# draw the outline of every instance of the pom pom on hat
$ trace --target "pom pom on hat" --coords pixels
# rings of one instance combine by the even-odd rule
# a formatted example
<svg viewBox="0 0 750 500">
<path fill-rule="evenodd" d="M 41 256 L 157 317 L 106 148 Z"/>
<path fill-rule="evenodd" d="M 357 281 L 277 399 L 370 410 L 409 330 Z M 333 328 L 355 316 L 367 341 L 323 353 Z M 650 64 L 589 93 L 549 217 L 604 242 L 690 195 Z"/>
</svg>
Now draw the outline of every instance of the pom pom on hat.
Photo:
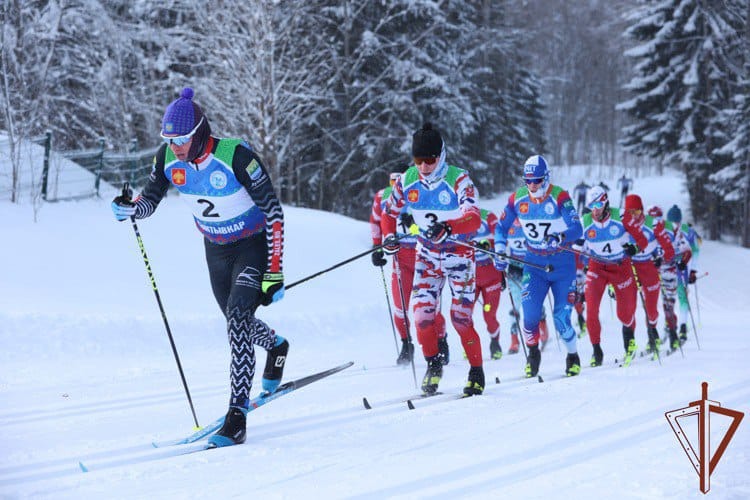
<svg viewBox="0 0 750 500">
<path fill-rule="evenodd" d="M 181 92 L 180 97 L 168 105 L 163 116 L 162 121 L 161 134 L 169 136 L 171 135 L 176 136 L 185 135 L 191 132 L 199 123 L 203 117 L 203 113 L 200 107 L 192 101 L 194 94 L 193 88 L 185 87 Z"/>
</svg>

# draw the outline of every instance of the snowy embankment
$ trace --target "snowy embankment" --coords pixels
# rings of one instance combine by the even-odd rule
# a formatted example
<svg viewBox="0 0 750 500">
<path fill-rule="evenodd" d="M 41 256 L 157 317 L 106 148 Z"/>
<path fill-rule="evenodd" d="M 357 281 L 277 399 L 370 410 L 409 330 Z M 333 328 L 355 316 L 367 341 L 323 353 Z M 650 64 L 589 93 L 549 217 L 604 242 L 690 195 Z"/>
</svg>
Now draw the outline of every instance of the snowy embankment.
<svg viewBox="0 0 750 500">
<path fill-rule="evenodd" d="M 744 271 L 750 264 L 750 251 L 716 242 L 705 242 L 699 267 L 709 275 L 698 282 L 700 317 L 692 293 L 701 350 L 692 332 L 683 352 L 664 358 L 661 365 L 639 357 L 629 369 L 615 367 L 614 358 L 623 355 L 620 331 L 605 295 L 601 310 L 605 367 L 584 369 L 578 378 L 562 379 L 565 355 L 552 339 L 542 356 L 544 383 L 521 379 L 524 361 L 520 354 L 489 361 L 489 339 L 479 310 L 474 314 L 485 354 L 488 385 L 484 396 L 460 401 L 418 401 L 414 412 L 402 404 L 378 407 L 379 402 L 415 393 L 412 371 L 395 367 L 396 348 L 388 316 L 381 274 L 366 257 L 294 288 L 280 303 L 259 310 L 259 315 L 291 341 L 286 380 L 352 360 L 353 368 L 266 405 L 250 415 L 246 445 L 182 456 L 171 456 L 176 450 L 152 450 L 151 441 L 186 436 L 194 425 L 164 328 L 130 224 L 114 222 L 106 199 L 43 205 L 34 224 L 32 207 L 2 203 L 0 262 L 4 262 L 0 306 L 0 498 L 381 498 L 385 497 L 480 498 L 699 498 L 698 478 L 663 415 L 700 398 L 700 382 L 709 382 L 709 397 L 727 407 L 746 412 L 750 409 L 750 350 L 748 293 Z M 200 237 L 179 198 L 170 196 L 151 219 L 138 221 L 201 425 L 226 412 L 229 357 L 223 321 L 210 292 Z M 368 248 L 368 224 L 332 214 L 286 207 L 285 276 L 290 283 Z M 712 498 L 750 498 L 750 424 L 743 422 L 712 476 Z M 635 188 L 647 204 L 687 204 L 680 177 L 673 174 L 636 179 Z M 459 393 L 469 371 L 454 330 L 448 329 L 452 357 L 439 388 Z M 561 169 L 553 180 L 570 189 L 582 179 L 583 168 Z M 508 299 L 503 295 L 500 313 L 503 348 L 509 344 Z M 712 443 L 718 443 L 727 422 L 717 415 L 712 420 Z M 592 352 L 586 336 L 578 344 L 585 365 Z M 645 345 L 643 318 L 640 313 L 636 340 Z M 614 169 L 606 180 L 613 189 L 621 172 Z M 417 356 L 416 375 L 421 379 L 426 363 Z M 373 403 L 372 411 L 362 409 L 363 395 Z M 500 197 L 486 203 L 499 211 Z M 82 474 L 79 460 L 92 470 Z M 685 428 L 693 440 L 695 428 Z"/>
</svg>

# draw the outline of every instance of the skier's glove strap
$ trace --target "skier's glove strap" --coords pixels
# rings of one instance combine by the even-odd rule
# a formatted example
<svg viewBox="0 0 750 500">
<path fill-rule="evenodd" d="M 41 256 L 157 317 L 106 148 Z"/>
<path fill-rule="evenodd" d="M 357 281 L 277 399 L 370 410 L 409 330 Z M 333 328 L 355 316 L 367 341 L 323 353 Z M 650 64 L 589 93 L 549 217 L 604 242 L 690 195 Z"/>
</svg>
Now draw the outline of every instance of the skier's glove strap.
<svg viewBox="0 0 750 500">
<path fill-rule="evenodd" d="M 261 304 L 267 306 L 282 299 L 284 295 L 284 280 L 283 273 L 264 273 L 261 285 Z"/>
</svg>

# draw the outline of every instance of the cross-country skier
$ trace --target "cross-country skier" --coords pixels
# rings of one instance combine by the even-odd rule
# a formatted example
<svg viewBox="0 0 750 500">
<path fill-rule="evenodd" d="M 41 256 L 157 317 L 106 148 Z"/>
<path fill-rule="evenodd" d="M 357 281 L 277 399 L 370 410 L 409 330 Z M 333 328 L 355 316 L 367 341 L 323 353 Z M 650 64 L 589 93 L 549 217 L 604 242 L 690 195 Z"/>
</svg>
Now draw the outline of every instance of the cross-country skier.
<svg viewBox="0 0 750 500">
<path fill-rule="evenodd" d="M 500 330 L 500 325 L 497 319 L 497 315 L 501 292 L 506 289 L 506 278 L 504 272 L 496 269 L 493 257 L 483 252 L 475 252 L 476 280 L 476 298 L 482 297 L 482 309 L 484 318 L 490 338 L 490 354 L 493 359 L 501 359 L 503 353 L 499 342 Z M 496 251 L 495 244 L 495 228 L 497 221 L 497 216 L 488 210 L 480 209 L 482 224 L 472 236 L 472 242 L 477 246 L 485 250 Z"/>
<path fill-rule="evenodd" d="M 585 208 L 585 203 L 586 195 L 591 186 L 589 186 L 586 182 L 582 180 L 578 185 L 576 185 L 573 191 L 573 195 L 576 200 L 576 207 L 579 214 L 583 213 L 583 209 Z"/>
<path fill-rule="evenodd" d="M 528 158 L 524 165 L 523 179 L 525 184 L 510 196 L 497 225 L 496 242 L 505 242 L 514 220 L 518 217 L 526 242 L 526 262 L 541 266 L 553 265 L 552 272 L 524 265 L 522 300 L 524 341 L 528 347 L 526 377 L 532 377 L 538 374 L 541 357 L 539 346 L 539 321 L 542 315 L 543 305 L 548 290 L 552 290 L 554 305 L 553 313 L 555 326 L 567 349 L 566 373 L 569 377 L 580 374 L 580 360 L 577 352 L 576 337 L 570 318 L 575 296 L 575 256 L 564 249 L 581 237 L 581 224 L 568 192 L 550 182 L 550 174 L 547 162 L 540 154 Z"/>
<path fill-rule="evenodd" d="M 408 312 L 411 295 L 414 272 L 416 237 L 410 234 L 407 227 L 403 222 L 399 222 L 397 232 L 399 239 L 399 249 L 397 255 L 393 260 L 393 266 L 391 276 L 391 292 L 394 306 L 393 315 L 394 323 L 402 342 L 402 347 L 396 363 L 403 366 L 412 362 L 414 350 L 414 346 L 408 334 L 406 316 Z M 381 223 L 386 201 L 390 196 L 393 186 L 401 174 L 393 171 L 390 175 L 390 185 L 378 191 L 374 198 L 370 216 L 371 235 L 374 246 L 379 246 L 383 243 Z M 448 346 L 446 338 L 445 320 L 438 307 L 436 326 L 440 336 L 441 350 L 443 365 L 449 361 Z M 371 254 L 373 266 L 383 267 L 387 262 L 382 250 L 376 250 Z M 405 165 L 400 171 L 406 170 L 410 165 Z M 402 295 L 405 302 L 402 306 Z M 401 281 L 402 289 L 398 289 Z"/>
<path fill-rule="evenodd" d="M 689 313 L 689 309 L 688 284 L 692 284 L 696 281 L 697 269 L 697 258 L 699 254 L 701 238 L 692 226 L 682 222 L 682 213 L 680 209 L 677 205 L 673 205 L 667 212 L 667 219 L 673 226 L 678 228 L 684 241 L 689 245 L 691 256 L 686 262 L 685 269 L 678 269 L 677 295 L 679 303 L 679 312 L 678 316 L 679 326 L 679 338 L 681 343 L 687 342 L 687 324 Z"/>
<path fill-rule="evenodd" d="M 619 209 L 610 207 L 607 193 L 600 186 L 596 186 L 588 192 L 587 206 L 592 212 L 583 217 L 584 250 L 589 257 L 585 288 L 585 298 L 587 305 L 586 322 L 593 351 L 590 366 L 601 366 L 603 359 L 603 352 L 600 345 L 601 329 L 599 318 L 599 309 L 601 300 L 607 285 L 613 285 L 617 307 L 617 316 L 622 324 L 622 332 L 624 347 L 626 353 L 624 364 L 629 365 L 637 349 L 634 338 L 635 325 L 636 321 L 635 314 L 637 303 L 637 289 L 630 258 L 647 247 L 647 240 L 628 214 L 621 218 Z"/>
<path fill-rule="evenodd" d="M 500 260 L 495 258 L 495 265 L 497 270 L 505 270 L 509 291 L 513 298 L 511 310 L 509 312 L 511 319 L 511 343 L 507 353 L 512 354 L 518 353 L 520 331 L 519 326 L 521 317 L 519 309 L 522 305 L 522 297 L 521 292 L 523 276 L 523 264 L 517 261 L 525 259 L 526 251 L 526 239 L 518 218 L 516 218 L 507 233 L 506 241 L 496 241 L 496 252 L 508 255 L 518 260 Z M 539 327 L 541 351 L 548 340 L 548 330 L 544 305 L 543 304 Z"/>
<path fill-rule="evenodd" d="M 587 331 L 585 319 L 585 289 L 586 275 L 588 268 L 588 258 L 583 255 L 577 253 L 575 256 L 576 270 L 576 295 L 574 307 L 577 314 L 577 320 L 579 328 L 578 338 L 585 335 Z M 575 242 L 572 248 L 579 251 L 583 251 L 584 240 L 580 239 Z"/>
<path fill-rule="evenodd" d="M 156 152 L 150 177 L 142 192 L 133 202 L 121 194 L 112 201 L 112 209 L 117 219 L 123 221 L 131 217 L 141 219 L 152 215 L 170 187 L 174 187 L 191 209 L 197 229 L 203 234 L 210 281 L 215 298 L 227 321 L 227 330 L 231 353 L 229 408 L 223 425 L 209 440 L 209 446 L 218 447 L 244 443 L 246 436 L 246 416 L 255 368 L 255 344 L 268 351 L 262 382 L 263 391 L 273 392 L 280 384 L 289 343 L 255 315 L 258 305 L 268 305 L 281 299 L 284 294 L 282 263 L 284 243 L 284 219 L 281 205 L 275 193 L 270 177 L 258 156 L 244 140 L 215 137 L 200 106 L 193 101 L 194 91 L 185 87 L 179 97 L 166 108 L 161 125 L 161 136 L 164 142 Z"/>
<path fill-rule="evenodd" d="M 427 394 L 435 394 L 443 372 L 438 347 L 438 334 L 435 323 L 438 307 L 438 299 L 447 280 L 453 297 L 450 310 L 452 323 L 459 335 L 470 365 L 467 386 L 463 389 L 466 395 L 482 394 L 485 385 L 480 338 L 474 328 L 472 316 L 475 293 L 474 248 L 452 243 L 451 239 L 468 241 L 469 235 L 479 228 L 481 221 L 474 184 L 465 170 L 447 164 L 445 147 L 440 134 L 430 123 L 426 123 L 412 135 L 412 153 L 415 165 L 409 168 L 396 182 L 387 203 L 389 217 L 383 217 L 384 241 L 394 241 L 393 245 L 385 246 L 386 253 L 398 251 L 398 242 L 389 236 L 396 234 L 396 223 L 402 212 L 410 212 L 417 234 L 415 273 L 413 285 L 413 305 L 417 336 L 428 364 L 421 388 Z"/>
<path fill-rule="evenodd" d="M 626 196 L 627 196 L 630 190 L 633 186 L 633 179 L 628 177 L 623 173 L 622 177 L 617 180 L 617 186 L 620 190 L 620 199 L 619 206 L 622 207 Z"/>
<path fill-rule="evenodd" d="M 646 313 L 647 328 L 649 343 L 648 351 L 656 353 L 658 349 L 660 342 L 657 326 L 658 316 L 658 300 L 661 288 L 659 269 L 663 261 L 671 261 L 674 257 L 674 250 L 670 238 L 665 229 L 664 222 L 645 214 L 641 198 L 636 194 L 628 194 L 625 199 L 625 211 L 632 219 L 635 226 L 641 230 L 649 242 L 643 251 L 632 256 L 632 263 Z"/>
<path fill-rule="evenodd" d="M 670 222 L 666 220 L 665 229 L 670 238 L 676 256 L 671 260 L 664 259 L 660 267 L 662 302 L 670 350 L 674 351 L 680 347 L 680 342 L 677 332 L 678 319 L 674 309 L 678 292 L 678 272 L 686 270 L 692 255 L 689 244 L 681 231 Z M 657 206 L 651 206 L 648 211 L 649 216 L 662 220 L 663 210 Z"/>
</svg>

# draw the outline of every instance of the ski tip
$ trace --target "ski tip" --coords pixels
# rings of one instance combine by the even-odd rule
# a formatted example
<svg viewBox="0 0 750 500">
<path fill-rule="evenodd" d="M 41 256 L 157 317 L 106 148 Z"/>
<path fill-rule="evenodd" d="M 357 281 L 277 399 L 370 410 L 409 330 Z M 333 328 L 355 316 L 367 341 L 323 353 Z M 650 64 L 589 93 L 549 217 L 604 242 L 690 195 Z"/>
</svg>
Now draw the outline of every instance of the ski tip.
<svg viewBox="0 0 750 500">
<path fill-rule="evenodd" d="M 539 375 L 537 376 L 538 380 L 539 383 L 543 383 L 544 381 L 541 375 Z"/>
<path fill-rule="evenodd" d="M 79 461 L 78 463 L 81 470 L 81 471 L 85 473 L 89 471 L 89 470 L 83 463 Z"/>
<path fill-rule="evenodd" d="M 372 409 L 372 408 L 369 402 L 366 397 L 363 397 L 362 400 L 363 404 L 365 409 L 369 410 Z"/>
<path fill-rule="evenodd" d="M 415 408 L 415 407 L 411 400 L 407 400 L 406 402 L 409 409 L 410 410 L 414 410 Z"/>
<path fill-rule="evenodd" d="M 496 384 L 500 384 L 501 382 L 499 378 L 499 377 L 496 376 L 495 378 L 495 382 Z"/>
</svg>

